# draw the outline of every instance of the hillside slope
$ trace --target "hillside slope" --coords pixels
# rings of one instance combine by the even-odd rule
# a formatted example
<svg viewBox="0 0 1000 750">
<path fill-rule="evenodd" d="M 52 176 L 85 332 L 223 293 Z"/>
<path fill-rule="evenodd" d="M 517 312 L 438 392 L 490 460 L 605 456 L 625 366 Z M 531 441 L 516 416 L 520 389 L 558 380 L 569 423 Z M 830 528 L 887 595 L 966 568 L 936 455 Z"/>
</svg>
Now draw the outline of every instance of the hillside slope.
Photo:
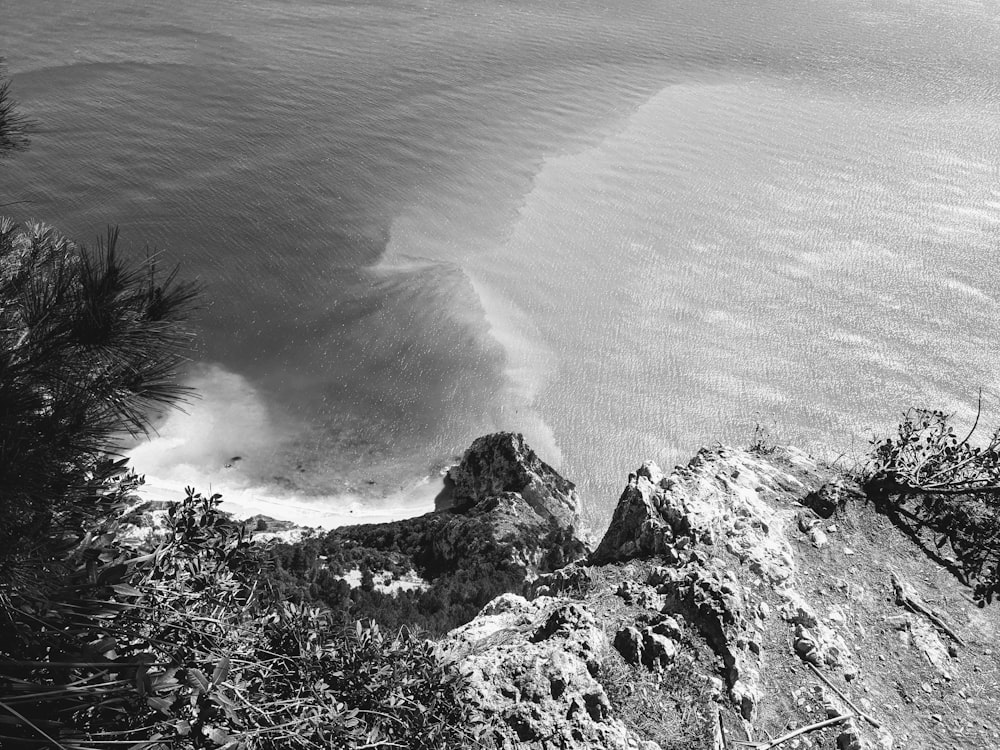
<svg viewBox="0 0 1000 750">
<path fill-rule="evenodd" d="M 287 598 L 317 601 L 352 618 L 371 618 L 392 631 L 404 624 L 440 634 L 471 618 L 498 593 L 520 589 L 525 578 L 562 567 L 567 562 L 588 556 L 588 540 L 580 525 L 580 500 L 573 485 L 539 458 L 518 433 L 496 433 L 476 439 L 458 464 L 450 468 L 433 512 L 400 521 L 344 527 L 276 549 Z"/>
<path fill-rule="evenodd" d="M 473 621 L 454 630 L 440 645 L 442 653 L 468 676 L 470 696 L 503 748 L 546 748 L 1000 748 L 1000 622 L 996 607 L 977 608 L 965 587 L 925 549 L 877 511 L 844 473 L 791 448 L 764 454 L 723 448 L 701 451 L 689 464 L 666 475 L 649 463 L 629 477 L 607 533 L 589 560 L 535 579 L 521 596 L 507 593 L 490 603 Z"/>
</svg>

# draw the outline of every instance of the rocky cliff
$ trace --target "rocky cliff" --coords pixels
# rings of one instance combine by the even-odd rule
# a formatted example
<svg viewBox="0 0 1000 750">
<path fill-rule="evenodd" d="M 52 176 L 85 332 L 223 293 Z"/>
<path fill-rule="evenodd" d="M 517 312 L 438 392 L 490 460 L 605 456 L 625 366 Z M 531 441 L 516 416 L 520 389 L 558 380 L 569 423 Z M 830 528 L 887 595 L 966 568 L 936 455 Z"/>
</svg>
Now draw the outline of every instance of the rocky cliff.
<svg viewBox="0 0 1000 750">
<path fill-rule="evenodd" d="M 436 510 L 430 514 L 397 522 L 350 527 L 332 532 L 376 548 L 380 539 L 398 547 L 397 539 L 408 539 L 405 551 L 415 559 L 418 567 L 432 576 L 465 563 L 486 546 L 500 548 L 505 560 L 522 566 L 529 577 L 586 555 L 589 551 L 580 520 L 580 500 L 574 485 L 541 460 L 518 433 L 494 433 L 477 439 L 466 451 L 459 463 L 449 469 L 444 479 L 444 487 L 435 502 Z"/>
<path fill-rule="evenodd" d="M 489 722 L 501 748 L 714 748 L 1000 748 L 1000 663 L 996 654 L 1000 624 L 996 607 L 977 608 L 963 585 L 927 551 L 868 503 L 858 486 L 842 472 L 791 448 L 761 454 L 721 448 L 701 451 L 687 466 L 665 473 L 649 462 L 630 476 L 606 534 L 589 558 L 530 580 L 522 594 L 503 594 L 441 642 L 441 652 L 466 675 L 470 699 Z M 511 533 L 574 517 L 578 504 L 571 486 L 540 461 L 522 475 L 520 460 L 530 452 L 520 439 L 506 435 L 481 444 L 449 478 L 454 502 L 500 514 Z"/>
<path fill-rule="evenodd" d="M 499 432 L 476 440 L 457 464 L 449 470 L 435 512 L 395 522 L 344 527 L 276 548 L 286 598 L 314 601 L 356 619 L 373 619 L 389 631 L 405 625 L 441 634 L 470 619 L 499 593 L 520 589 L 524 580 L 586 557 L 591 549 L 580 527 L 580 500 L 572 483 L 562 478 L 530 449 L 520 435 Z"/>
</svg>

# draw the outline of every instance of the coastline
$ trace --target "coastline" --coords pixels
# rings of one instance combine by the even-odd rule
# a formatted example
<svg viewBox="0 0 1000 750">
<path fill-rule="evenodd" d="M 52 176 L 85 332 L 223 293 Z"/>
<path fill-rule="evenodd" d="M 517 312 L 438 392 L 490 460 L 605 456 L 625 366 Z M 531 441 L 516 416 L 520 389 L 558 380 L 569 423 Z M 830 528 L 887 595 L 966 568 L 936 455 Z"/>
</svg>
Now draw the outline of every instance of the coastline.
<svg viewBox="0 0 1000 750">
<path fill-rule="evenodd" d="M 222 497 L 221 509 L 240 520 L 260 515 L 304 527 L 327 530 L 344 526 L 395 521 L 419 516 L 434 510 L 434 499 L 441 488 L 441 482 L 427 477 L 373 504 L 372 499 L 356 495 L 337 495 L 310 497 L 282 497 L 269 494 L 261 488 L 213 487 L 195 487 L 196 491 L 206 494 L 218 493 Z M 144 483 L 134 492 L 142 501 L 179 502 L 185 495 L 185 483 L 171 481 L 147 475 L 139 475 L 144 477 Z"/>
</svg>

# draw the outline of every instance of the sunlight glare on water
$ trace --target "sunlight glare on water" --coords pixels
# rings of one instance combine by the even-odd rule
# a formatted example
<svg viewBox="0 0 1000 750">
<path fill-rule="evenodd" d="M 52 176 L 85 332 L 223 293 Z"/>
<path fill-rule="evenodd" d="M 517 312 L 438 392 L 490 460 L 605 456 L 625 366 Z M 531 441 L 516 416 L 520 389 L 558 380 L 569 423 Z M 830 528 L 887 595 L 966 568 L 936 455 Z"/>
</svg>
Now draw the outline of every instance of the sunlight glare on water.
<svg viewBox="0 0 1000 750">
<path fill-rule="evenodd" d="M 750 5 L 715 0 L 597 4 L 578 2 L 184 2 L 136 5 L 119 0 L 12 0 L 0 42 L 24 110 L 41 124 L 31 151 L 3 164 L 0 199 L 32 201 L 20 211 L 86 240 L 114 221 L 137 247 L 153 244 L 207 288 L 192 379 L 203 399 L 161 423 L 161 435 L 135 452 L 136 466 L 170 487 L 189 480 L 291 506 L 422 509 L 437 473 L 478 434 L 495 429 L 522 430 L 543 456 L 579 484 L 593 524 L 606 520 L 627 473 L 647 457 L 669 466 L 711 441 L 745 443 L 758 420 L 783 439 L 830 456 L 862 448 L 870 429 L 884 429 L 913 403 L 969 414 L 981 386 L 996 405 L 997 238 L 1000 233 L 1000 15 L 989 4 L 764 0 Z"/>
</svg>

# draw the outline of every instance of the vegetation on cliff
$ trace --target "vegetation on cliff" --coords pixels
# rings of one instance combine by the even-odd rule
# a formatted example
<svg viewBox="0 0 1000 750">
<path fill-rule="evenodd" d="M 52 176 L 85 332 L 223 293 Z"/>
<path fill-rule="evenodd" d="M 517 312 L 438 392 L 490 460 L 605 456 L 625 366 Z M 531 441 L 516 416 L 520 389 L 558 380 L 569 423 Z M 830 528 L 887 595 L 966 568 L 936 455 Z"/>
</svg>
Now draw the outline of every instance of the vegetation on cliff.
<svg viewBox="0 0 1000 750">
<path fill-rule="evenodd" d="M 920 541 L 925 535 L 936 550 L 950 546 L 955 558 L 952 568 L 972 586 L 975 596 L 987 604 L 1000 592 L 1000 429 L 994 431 L 982 445 L 973 442 L 980 418 L 960 439 L 950 416 L 939 410 L 913 409 L 906 413 L 895 434 L 876 441 L 862 475 L 869 495 Z"/>
<path fill-rule="evenodd" d="M 344 621 L 368 617 L 390 632 L 404 626 L 426 631 L 430 636 L 441 635 L 473 618 L 486 604 L 502 593 L 520 590 L 529 573 L 552 571 L 586 552 L 570 528 L 554 526 L 538 537 L 498 538 L 496 528 L 489 516 L 471 516 L 445 511 L 397 522 L 347 527 L 291 544 L 276 545 L 273 552 L 276 564 L 272 578 L 284 598 L 297 602 L 324 605 Z M 427 583 L 426 587 L 384 593 L 373 585 L 374 576 L 396 579 L 412 569 Z M 352 588 L 343 578 L 351 570 L 360 570 L 363 585 Z M 538 565 L 529 571 L 526 558 L 538 557 Z M 454 539 L 451 545 L 442 545 L 442 539 Z"/>
</svg>

